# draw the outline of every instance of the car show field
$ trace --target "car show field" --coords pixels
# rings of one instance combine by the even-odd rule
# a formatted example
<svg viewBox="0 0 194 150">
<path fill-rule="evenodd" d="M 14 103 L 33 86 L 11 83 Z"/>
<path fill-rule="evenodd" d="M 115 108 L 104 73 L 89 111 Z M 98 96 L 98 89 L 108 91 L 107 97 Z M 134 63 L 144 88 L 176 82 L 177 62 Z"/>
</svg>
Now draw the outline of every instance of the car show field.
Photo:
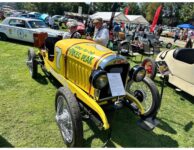
<svg viewBox="0 0 194 150">
<path fill-rule="evenodd" d="M 1 41 L 0 46 L 1 53 L 0 58 L 0 79 L 1 77 L 0 88 L 1 92 L 0 99 L 0 147 L 65 147 L 55 120 L 54 98 L 58 87 L 59 86 L 57 82 L 54 78 L 46 76 L 39 67 L 36 80 L 31 78 L 26 63 L 28 49 L 33 46 L 25 43 L 10 41 L 5 42 Z M 140 128 L 137 124 L 139 118 L 129 111 L 127 109 L 117 110 L 111 115 L 110 122 L 113 131 L 112 134 L 111 141 L 108 142 L 107 147 L 169 147 L 194 147 L 193 138 L 194 140 L 194 127 L 193 129 L 194 121 L 194 101 L 193 97 L 183 92 L 179 92 L 175 91 L 175 87 L 166 82 L 164 89 L 164 93 L 160 110 L 157 116 L 160 123 L 153 131 L 148 132 Z M 84 120 L 83 123 L 84 138 L 83 145 L 85 147 L 101 147 L 106 140 L 106 138 L 102 132 L 89 120 Z M 155 82 L 159 90 L 161 89 L 162 79 L 156 77 Z M 131 66 L 136 64 L 129 59 Z"/>
<path fill-rule="evenodd" d="M 194 71 L 194 50 L 193 46 L 194 40 L 194 3 L 186 2 L 182 3 L 171 2 L 167 3 L 163 2 L 110 2 L 78 2 L 74 3 L 66 1 L 60 2 L 24 2 L 20 3 L 0 2 L 0 123 L 0 148 L 190 148 L 194 147 L 194 83 L 193 79 Z"/>
</svg>

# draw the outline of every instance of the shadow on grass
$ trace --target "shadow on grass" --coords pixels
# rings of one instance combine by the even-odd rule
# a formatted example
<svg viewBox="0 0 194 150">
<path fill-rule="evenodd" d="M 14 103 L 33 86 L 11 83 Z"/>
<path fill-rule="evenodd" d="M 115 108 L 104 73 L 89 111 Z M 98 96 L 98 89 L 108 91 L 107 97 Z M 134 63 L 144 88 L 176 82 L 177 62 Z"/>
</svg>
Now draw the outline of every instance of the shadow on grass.
<svg viewBox="0 0 194 150">
<path fill-rule="evenodd" d="M 160 125 L 159 123 L 158 128 L 159 128 L 171 134 L 177 134 L 177 131 L 175 130 L 167 124 L 164 120 L 160 119 L 157 119 L 160 121 Z"/>
<path fill-rule="evenodd" d="M 32 43 L 21 41 L 12 39 L 8 39 L 7 42 L 10 42 L 15 44 L 19 44 L 27 46 L 31 46 L 32 48 L 33 44 Z"/>
<path fill-rule="evenodd" d="M 8 148 L 15 147 L 10 143 L 6 140 L 6 139 L 1 136 L 0 137 L 0 147 L 3 148 Z"/>
<path fill-rule="evenodd" d="M 187 132 L 192 128 L 194 123 L 191 121 L 186 125 L 185 124 L 184 130 Z"/>
<path fill-rule="evenodd" d="M 51 73 L 48 77 L 47 75 L 47 77 L 52 85 L 57 89 L 62 86 L 60 82 L 58 80 L 57 82 L 57 78 L 56 80 L 52 75 Z"/>
<path fill-rule="evenodd" d="M 135 116 L 132 112 L 127 112 L 126 109 L 123 109 L 118 111 L 113 115 L 112 116 L 112 120 L 110 125 L 112 128 L 112 134 L 111 139 L 106 146 L 107 147 L 120 147 L 118 146 L 125 147 L 130 147 L 128 148 L 137 147 L 178 147 L 178 142 L 173 139 L 169 136 L 160 134 L 156 134 L 152 131 L 146 131 L 140 128 L 137 124 L 139 117 Z M 103 142 L 105 142 L 107 136 L 102 133 L 96 126 L 89 121 L 85 122 L 90 126 L 90 128 L 94 133 L 93 135 L 86 139 L 85 138 L 84 145 L 86 147 L 91 147 L 92 141 L 98 138 Z M 165 122 L 161 120 L 160 119 L 161 124 L 159 127 L 168 132 L 174 134 L 178 133 L 173 129 Z"/>
<path fill-rule="evenodd" d="M 184 101 L 187 100 L 188 101 L 192 104 L 194 104 L 194 96 L 190 95 L 187 93 L 183 91 L 176 91 L 176 92 L 180 97 L 181 95 L 180 100 Z M 169 87 L 173 89 L 174 91 L 177 87 L 171 84 L 167 81 L 165 81 L 164 88 L 164 93 L 165 91 L 165 87 Z M 158 80 L 154 80 L 154 84 L 155 83 L 158 85 L 156 86 L 160 86 L 159 91 L 161 90 L 163 79 L 161 78 Z"/>
<path fill-rule="evenodd" d="M 47 76 L 46 75 L 42 75 L 39 73 L 37 73 L 37 75 L 35 79 L 34 80 L 39 83 L 44 85 L 48 84 L 48 81 L 46 80 Z"/>
<path fill-rule="evenodd" d="M 188 101 L 192 104 L 194 104 L 194 96 L 190 95 L 189 94 L 184 92 L 185 91 L 180 91 L 182 92 L 176 92 L 182 97 L 180 99 L 183 101 L 187 100 Z"/>
</svg>

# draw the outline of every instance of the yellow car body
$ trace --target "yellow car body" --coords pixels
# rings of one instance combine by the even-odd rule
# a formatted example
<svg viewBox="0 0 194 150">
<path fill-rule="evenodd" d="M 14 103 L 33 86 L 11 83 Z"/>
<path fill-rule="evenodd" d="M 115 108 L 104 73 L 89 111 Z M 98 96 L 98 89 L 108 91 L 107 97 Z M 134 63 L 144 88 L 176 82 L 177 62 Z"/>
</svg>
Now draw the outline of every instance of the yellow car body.
<svg viewBox="0 0 194 150">
<path fill-rule="evenodd" d="M 125 106 L 141 117 L 141 119 L 149 124 L 149 130 L 154 128 L 157 125 L 155 121 L 156 116 L 160 107 L 161 101 L 157 88 L 151 79 L 145 77 L 146 72 L 143 67 L 138 65 L 131 67 L 127 59 L 124 57 L 107 48 L 90 40 L 80 39 L 62 39 L 59 37 L 49 37 L 44 33 L 35 35 L 36 39 L 35 46 L 39 47 L 39 51 L 37 55 L 31 47 L 28 52 L 28 58 L 26 62 L 30 70 L 31 78 L 37 78 L 37 66 L 40 65 L 42 69 L 46 74 L 49 73 L 61 84 L 57 91 L 55 98 L 56 115 L 55 118 L 65 143 L 69 147 L 79 147 L 82 145 L 83 133 L 82 117 L 87 116 L 101 129 L 111 132 L 109 123 L 106 115 L 104 111 L 106 106 L 108 106 L 114 109 L 119 109 Z"/>
<path fill-rule="evenodd" d="M 98 68 L 102 61 L 109 57 L 114 57 L 113 61 L 109 65 L 117 63 L 129 64 L 125 59 L 123 59 L 114 52 L 105 47 L 102 46 L 94 42 L 89 40 L 77 39 L 71 40 L 73 39 L 65 39 L 61 40 L 55 44 L 54 58 L 53 62 L 48 59 L 48 53 L 46 53 L 44 59 L 46 70 L 50 72 L 62 85 L 66 86 L 84 103 L 96 112 L 100 117 L 103 123 L 103 127 L 105 130 L 109 128 L 109 124 L 106 116 L 103 110 L 100 105 L 105 104 L 107 101 L 101 101 L 97 95 L 98 90 L 97 90 L 90 84 L 89 79 L 92 71 Z M 133 96 L 129 94 L 125 95 L 130 98 L 140 108 L 142 115 L 144 111 L 139 101 Z"/>
</svg>

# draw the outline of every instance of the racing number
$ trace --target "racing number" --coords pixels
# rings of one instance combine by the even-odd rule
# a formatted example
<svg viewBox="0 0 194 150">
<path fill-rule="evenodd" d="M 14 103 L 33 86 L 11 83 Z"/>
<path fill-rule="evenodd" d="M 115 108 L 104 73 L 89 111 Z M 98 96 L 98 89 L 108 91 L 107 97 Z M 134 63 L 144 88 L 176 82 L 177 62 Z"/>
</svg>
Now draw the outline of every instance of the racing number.
<svg viewBox="0 0 194 150">
<path fill-rule="evenodd" d="M 60 66 L 60 60 L 62 52 L 61 49 L 62 48 L 56 47 L 57 58 L 56 59 L 56 65 L 58 69 L 62 68 Z"/>
</svg>

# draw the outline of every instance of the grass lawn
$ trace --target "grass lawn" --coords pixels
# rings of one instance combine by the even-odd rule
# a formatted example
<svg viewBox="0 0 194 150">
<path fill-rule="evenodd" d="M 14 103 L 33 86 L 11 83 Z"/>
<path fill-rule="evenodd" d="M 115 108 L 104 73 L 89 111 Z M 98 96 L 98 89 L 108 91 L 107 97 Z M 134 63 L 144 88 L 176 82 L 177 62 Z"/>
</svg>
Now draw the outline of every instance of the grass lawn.
<svg viewBox="0 0 194 150">
<path fill-rule="evenodd" d="M 64 147 L 64 144 L 55 121 L 55 117 L 54 100 L 57 89 L 49 80 L 39 68 L 39 78 L 36 80 L 31 79 L 29 71 L 25 63 L 28 49 L 31 46 L 14 43 L 1 41 L 0 44 L 0 121 L 0 147 Z M 194 147 L 194 98 L 184 93 L 177 93 L 174 89 L 174 87 L 168 84 L 165 88 L 161 108 L 158 117 L 161 123 L 151 132 L 145 131 L 138 126 L 137 125 L 138 117 L 128 110 L 124 109 L 120 110 L 113 115 L 112 122 L 112 139 L 108 146 L 109 147 Z M 105 141 L 105 136 L 90 122 L 84 122 L 84 147 L 101 147 Z M 157 78 L 156 81 L 158 88 L 160 88 L 161 79 Z"/>
</svg>

